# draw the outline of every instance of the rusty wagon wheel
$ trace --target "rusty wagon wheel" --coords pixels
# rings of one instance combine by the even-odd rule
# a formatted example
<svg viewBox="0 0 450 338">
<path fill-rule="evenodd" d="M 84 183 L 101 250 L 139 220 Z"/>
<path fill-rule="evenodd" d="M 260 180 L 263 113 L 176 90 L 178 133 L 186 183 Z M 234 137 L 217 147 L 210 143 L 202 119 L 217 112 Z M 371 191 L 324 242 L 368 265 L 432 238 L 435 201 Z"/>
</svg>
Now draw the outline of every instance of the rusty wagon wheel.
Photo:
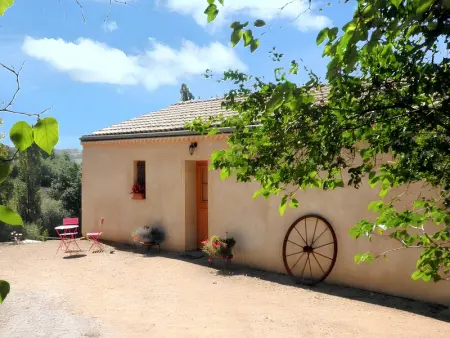
<svg viewBox="0 0 450 338">
<path fill-rule="evenodd" d="M 312 215 L 306 215 L 295 221 L 287 231 L 283 244 L 283 260 L 287 273 L 298 283 L 309 285 L 314 285 L 324 280 L 330 273 L 335 265 L 337 254 L 337 241 L 335 233 L 333 229 L 327 220 L 320 216 Z"/>
</svg>

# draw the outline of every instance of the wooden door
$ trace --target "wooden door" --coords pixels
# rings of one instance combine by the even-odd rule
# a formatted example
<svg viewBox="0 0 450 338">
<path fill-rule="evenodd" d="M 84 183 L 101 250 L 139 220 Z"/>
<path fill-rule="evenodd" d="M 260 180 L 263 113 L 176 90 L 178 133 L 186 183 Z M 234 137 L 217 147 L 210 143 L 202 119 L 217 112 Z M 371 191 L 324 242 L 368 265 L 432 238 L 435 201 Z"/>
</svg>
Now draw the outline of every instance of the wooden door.
<svg viewBox="0 0 450 338">
<path fill-rule="evenodd" d="M 201 249 L 201 242 L 208 238 L 208 161 L 197 161 L 197 176 L 196 183 L 197 187 L 196 191 L 197 211 L 197 247 Z"/>
</svg>

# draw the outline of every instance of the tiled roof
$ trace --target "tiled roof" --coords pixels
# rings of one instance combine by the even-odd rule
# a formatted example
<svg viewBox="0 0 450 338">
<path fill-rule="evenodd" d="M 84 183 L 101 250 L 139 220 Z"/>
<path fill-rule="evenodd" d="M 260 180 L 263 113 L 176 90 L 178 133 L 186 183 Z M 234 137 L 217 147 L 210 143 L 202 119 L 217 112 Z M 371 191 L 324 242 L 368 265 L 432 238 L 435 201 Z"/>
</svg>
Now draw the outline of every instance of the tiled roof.
<svg viewBox="0 0 450 338">
<path fill-rule="evenodd" d="M 220 114 L 227 116 L 232 115 L 234 112 L 225 110 L 221 106 L 223 99 L 200 100 L 182 102 L 174 104 L 155 112 L 145 114 L 139 117 L 128 120 L 97 131 L 88 136 L 91 136 L 124 135 L 136 134 L 165 132 L 185 130 L 185 124 L 198 117 L 202 118 L 206 118 Z M 318 102 L 324 102 L 329 94 L 329 86 L 323 86 L 320 90 L 313 94 Z"/>
<path fill-rule="evenodd" d="M 182 102 L 178 103 L 154 112 L 145 114 L 139 117 L 128 120 L 118 124 L 113 125 L 95 132 L 91 135 L 109 135 L 124 134 L 145 133 L 170 131 L 185 130 L 185 124 L 193 120 L 198 117 L 205 118 L 212 116 L 216 116 L 221 113 L 226 116 L 234 113 L 224 110 L 221 106 L 223 99 L 211 99 L 209 100 L 202 100 Z"/>
</svg>

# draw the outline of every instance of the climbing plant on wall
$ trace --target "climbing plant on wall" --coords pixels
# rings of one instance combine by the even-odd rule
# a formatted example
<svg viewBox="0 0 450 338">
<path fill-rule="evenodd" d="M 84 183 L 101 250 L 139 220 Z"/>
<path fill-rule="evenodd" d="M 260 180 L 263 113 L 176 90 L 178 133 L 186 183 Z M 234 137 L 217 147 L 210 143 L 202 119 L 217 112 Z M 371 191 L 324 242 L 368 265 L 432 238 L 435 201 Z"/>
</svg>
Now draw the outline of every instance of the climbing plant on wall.
<svg viewBox="0 0 450 338">
<path fill-rule="evenodd" d="M 189 127 L 202 133 L 216 133 L 218 125 L 235 128 L 228 141 L 228 148 L 216 151 L 212 156 L 212 167 L 220 170 L 223 179 L 233 175 L 240 182 L 257 181 L 262 185 L 254 196 L 282 195 L 279 213 L 283 214 L 287 206 L 295 208 L 302 202 L 296 199 L 296 191 L 312 188 L 330 190 L 351 186 L 357 188 L 364 184 L 380 189 L 379 199 L 367 207 L 378 215 L 375 220 L 362 220 L 351 228 L 350 233 L 354 238 L 387 235 L 400 244 L 395 250 L 412 248 L 420 249 L 421 254 L 411 278 L 427 281 L 450 280 L 450 67 L 449 60 L 450 38 L 450 0 L 358 0 L 353 16 L 343 27 L 327 27 L 317 35 L 317 44 L 323 46 L 323 56 L 329 58 L 325 85 L 310 71 L 306 70 L 309 79 L 303 83 L 297 83 L 291 78 L 300 72 L 299 64 L 293 61 L 289 69 L 276 68 L 274 81 L 269 82 L 250 75 L 231 71 L 225 72 L 223 79 L 230 81 L 236 85 L 225 97 L 224 106 L 239 113 L 231 117 L 194 121 Z M 231 23 L 231 45 L 242 43 L 254 53 L 260 44 L 255 33 L 266 25 L 262 19 L 254 22 L 235 22 Z M 207 0 L 205 13 L 209 21 L 213 21 L 227 1 Z M 421 186 L 412 203 L 401 209 L 398 203 L 412 185 Z M 371 261 L 387 253 L 363 253 L 355 257 L 356 262 Z M 273 59 L 278 62 L 282 55 L 272 51 Z"/>
</svg>

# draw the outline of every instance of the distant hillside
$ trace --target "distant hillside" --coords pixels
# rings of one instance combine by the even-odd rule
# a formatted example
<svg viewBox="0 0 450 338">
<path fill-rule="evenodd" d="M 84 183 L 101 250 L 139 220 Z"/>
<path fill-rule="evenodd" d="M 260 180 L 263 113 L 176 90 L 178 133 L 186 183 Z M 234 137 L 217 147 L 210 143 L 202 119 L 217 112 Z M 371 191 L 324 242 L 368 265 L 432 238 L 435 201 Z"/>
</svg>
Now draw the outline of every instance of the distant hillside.
<svg viewBox="0 0 450 338">
<path fill-rule="evenodd" d="M 79 149 L 73 148 L 71 149 L 55 149 L 54 151 L 56 155 L 61 155 L 65 153 L 68 153 L 69 157 L 71 158 L 71 160 L 77 163 L 81 163 L 82 161 L 82 151 Z"/>
<path fill-rule="evenodd" d="M 82 162 L 82 151 L 79 149 L 73 148 L 69 148 L 71 149 L 54 149 L 55 156 L 56 155 L 62 155 L 67 152 L 71 160 L 79 164 Z M 15 148 L 13 147 L 6 146 L 9 150 L 10 153 L 14 153 L 15 152 Z"/>
</svg>

